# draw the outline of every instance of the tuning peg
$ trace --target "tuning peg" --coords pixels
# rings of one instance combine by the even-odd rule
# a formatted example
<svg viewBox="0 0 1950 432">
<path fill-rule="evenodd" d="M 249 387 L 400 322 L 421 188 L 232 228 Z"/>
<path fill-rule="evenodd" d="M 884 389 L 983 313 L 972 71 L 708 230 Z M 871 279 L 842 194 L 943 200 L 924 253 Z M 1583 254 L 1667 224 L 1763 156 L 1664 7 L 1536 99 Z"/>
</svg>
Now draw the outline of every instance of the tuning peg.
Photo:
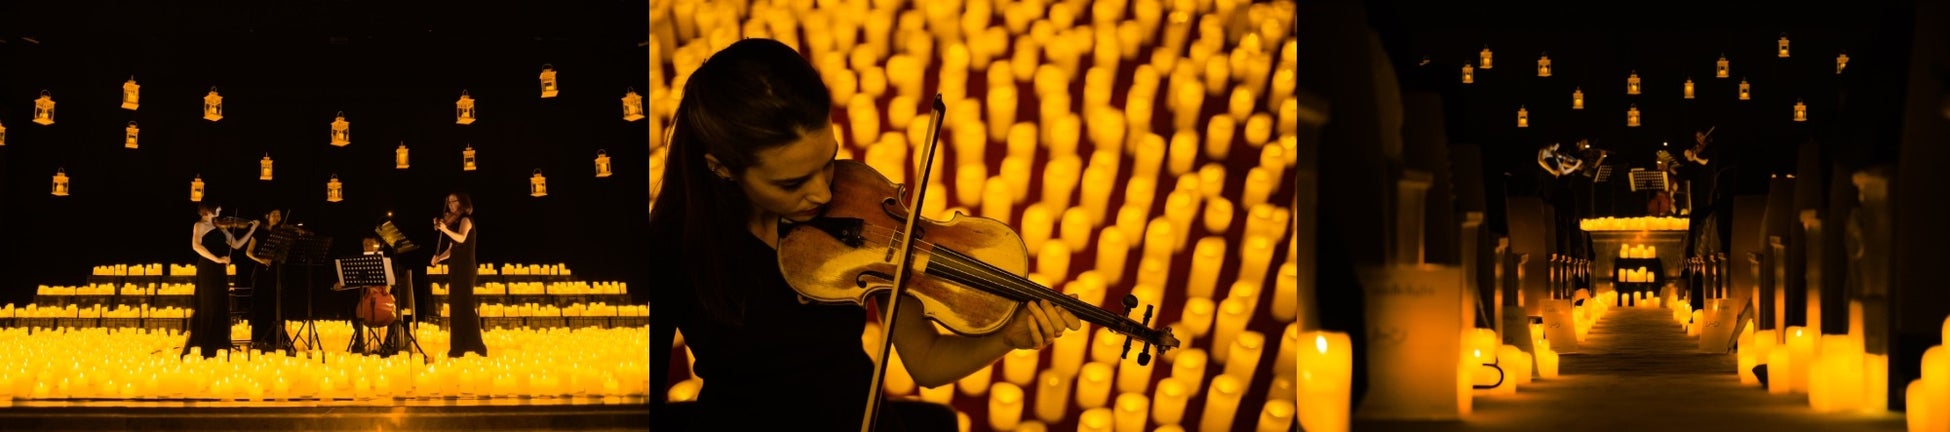
<svg viewBox="0 0 1950 432">
<path fill-rule="evenodd" d="M 1126 310 L 1127 316 L 1138 304 L 1138 298 L 1132 294 L 1128 294 L 1123 298 L 1122 303 Z"/>
</svg>

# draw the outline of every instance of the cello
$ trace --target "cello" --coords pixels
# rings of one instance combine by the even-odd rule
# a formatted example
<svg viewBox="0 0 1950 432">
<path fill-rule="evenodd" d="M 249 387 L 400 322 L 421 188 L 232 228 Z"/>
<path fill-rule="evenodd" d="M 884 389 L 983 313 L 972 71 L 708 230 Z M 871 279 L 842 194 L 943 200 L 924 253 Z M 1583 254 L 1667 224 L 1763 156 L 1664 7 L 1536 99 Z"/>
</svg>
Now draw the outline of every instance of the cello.
<svg viewBox="0 0 1950 432">
<path fill-rule="evenodd" d="M 1151 328 L 1152 306 L 1147 306 L 1140 322 L 1039 285 L 1027 278 L 1028 252 L 1020 235 L 998 220 L 957 214 L 946 222 L 920 216 L 914 209 L 927 192 L 922 187 L 911 200 L 905 186 L 893 183 L 873 168 L 853 159 L 835 161 L 831 197 L 825 212 L 808 221 L 790 225 L 777 241 L 779 266 L 789 285 L 809 302 L 865 305 L 871 296 L 891 291 L 890 300 L 910 296 L 920 301 L 926 317 L 960 335 L 989 335 L 1003 328 L 1028 301 L 1047 300 L 1082 319 L 1126 336 L 1124 354 L 1128 355 L 1132 339 L 1143 341 L 1137 362 L 1148 365 L 1153 346 L 1159 354 L 1180 344 L 1168 327 Z M 882 301 L 884 331 L 861 430 L 873 430 L 880 401 L 899 301 Z M 945 107 L 938 94 L 933 102 L 932 130 L 921 166 L 920 184 L 927 185 Z M 1122 299 L 1127 313 L 1137 307 L 1137 297 L 1128 294 Z"/>
</svg>

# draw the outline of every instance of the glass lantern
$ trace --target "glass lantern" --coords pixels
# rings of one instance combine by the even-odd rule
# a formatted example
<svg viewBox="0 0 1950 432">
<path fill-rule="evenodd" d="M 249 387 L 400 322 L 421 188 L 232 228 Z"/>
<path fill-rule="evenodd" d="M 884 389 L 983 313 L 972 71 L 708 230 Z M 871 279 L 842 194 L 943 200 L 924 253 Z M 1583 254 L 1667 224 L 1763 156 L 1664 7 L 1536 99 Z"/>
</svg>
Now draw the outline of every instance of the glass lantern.
<svg viewBox="0 0 1950 432">
<path fill-rule="evenodd" d="M 260 161 L 259 180 L 266 181 L 273 180 L 274 168 L 274 160 L 266 153 L 264 157 Z"/>
<path fill-rule="evenodd" d="M 1632 71 L 1628 77 L 1627 94 L 1632 95 L 1637 95 L 1641 94 L 1641 81 L 1635 71 Z"/>
<path fill-rule="evenodd" d="M 530 180 L 530 193 L 531 197 L 542 197 L 547 196 L 546 179 L 542 174 L 540 169 L 536 169 L 533 173 Z"/>
<path fill-rule="evenodd" d="M 1846 67 L 1849 58 L 1844 50 L 1836 59 L 1836 74 L 1841 74 Z"/>
<path fill-rule="evenodd" d="M 1636 104 L 1632 104 L 1629 108 L 1627 118 L 1627 127 L 1639 127 L 1641 118 L 1640 111 L 1636 108 Z"/>
<path fill-rule="evenodd" d="M 1580 87 L 1574 89 L 1572 104 L 1572 109 L 1577 110 L 1582 110 L 1584 107 L 1584 96 Z"/>
<path fill-rule="evenodd" d="M 1750 100 L 1751 96 L 1750 84 L 1743 78 L 1738 87 L 1738 100 Z"/>
<path fill-rule="evenodd" d="M 1552 76 L 1551 72 L 1552 72 L 1551 60 L 1549 59 L 1547 54 L 1543 55 L 1542 54 L 1537 62 L 1537 76 L 1542 77 L 1548 77 Z"/>
<path fill-rule="evenodd" d="M 336 118 L 331 124 L 331 136 L 330 145 L 342 147 L 349 144 L 349 122 L 346 120 L 342 111 L 337 113 Z"/>
<path fill-rule="evenodd" d="M 205 183 L 198 174 L 193 179 L 191 183 L 190 201 L 195 202 L 201 202 L 205 194 Z"/>
<path fill-rule="evenodd" d="M 1782 58 L 1790 58 L 1790 43 L 1788 38 L 1785 33 L 1782 33 L 1777 43 L 1777 57 Z"/>
<path fill-rule="evenodd" d="M 327 196 L 326 200 L 329 202 L 341 202 L 343 199 L 343 184 L 335 174 L 332 174 L 327 184 Z"/>
<path fill-rule="evenodd" d="M 1462 75 L 1461 82 L 1465 84 L 1469 84 L 1473 83 L 1474 67 L 1470 65 L 1466 64 L 1462 67 Z"/>
<path fill-rule="evenodd" d="M 476 160 L 476 151 L 469 145 L 463 149 L 463 171 L 474 171 L 477 169 Z"/>
<path fill-rule="evenodd" d="M 33 122 L 46 126 L 50 125 L 54 122 L 55 104 L 48 91 L 43 90 L 35 103 L 35 109 Z"/>
<path fill-rule="evenodd" d="M 4 123 L 0 123 L 0 146 L 5 146 L 6 129 Z"/>
<path fill-rule="evenodd" d="M 457 124 L 466 125 L 472 124 L 476 119 L 475 103 L 474 99 L 470 97 L 467 91 L 463 89 L 462 94 L 456 103 Z"/>
<path fill-rule="evenodd" d="M 1716 63 L 1716 78 L 1729 78 L 1729 62 L 1723 53 Z"/>
<path fill-rule="evenodd" d="M 541 88 L 541 98 L 555 98 L 558 92 L 556 78 L 556 73 L 551 64 L 545 64 L 539 76 L 539 80 Z"/>
<path fill-rule="evenodd" d="M 409 168 L 409 149 L 402 141 L 395 151 L 395 169 L 405 169 Z"/>
<path fill-rule="evenodd" d="M 1695 99 L 1695 83 L 1688 77 L 1684 83 L 1683 94 L 1684 99 Z"/>
<path fill-rule="evenodd" d="M 1492 52 L 1486 45 L 1480 52 L 1480 63 L 1478 68 L 1486 70 L 1493 68 L 1492 57 Z"/>
<path fill-rule="evenodd" d="M 52 179 L 52 189 L 51 194 L 54 196 L 69 196 L 70 190 L 70 177 L 65 174 L 64 168 L 57 167 L 57 172 Z"/>
<path fill-rule="evenodd" d="M 125 127 L 125 148 L 130 149 L 138 149 L 138 142 L 139 128 L 136 122 L 132 121 Z"/>
<path fill-rule="evenodd" d="M 139 93 L 140 85 L 138 85 L 132 76 L 123 86 L 122 99 L 121 108 L 129 110 L 137 110 L 139 106 Z"/>
<path fill-rule="evenodd" d="M 604 150 L 599 149 L 594 161 L 595 165 L 596 177 L 601 178 L 611 177 L 612 173 L 612 165 L 609 157 Z"/>
<path fill-rule="evenodd" d="M 1528 128 L 1528 115 L 1527 110 L 1521 105 L 1517 113 L 1517 127 L 1522 128 Z"/>
<path fill-rule="evenodd" d="M 213 86 L 204 99 L 203 118 L 210 121 L 220 121 L 223 117 L 222 98 Z"/>
<path fill-rule="evenodd" d="M 623 119 L 632 122 L 646 118 L 643 105 L 642 98 L 633 88 L 629 88 L 622 99 L 623 109 Z"/>
<path fill-rule="evenodd" d="M 1800 98 L 1799 98 L 1794 106 L 1793 122 L 1803 122 L 1807 121 L 1807 108 Z"/>
</svg>

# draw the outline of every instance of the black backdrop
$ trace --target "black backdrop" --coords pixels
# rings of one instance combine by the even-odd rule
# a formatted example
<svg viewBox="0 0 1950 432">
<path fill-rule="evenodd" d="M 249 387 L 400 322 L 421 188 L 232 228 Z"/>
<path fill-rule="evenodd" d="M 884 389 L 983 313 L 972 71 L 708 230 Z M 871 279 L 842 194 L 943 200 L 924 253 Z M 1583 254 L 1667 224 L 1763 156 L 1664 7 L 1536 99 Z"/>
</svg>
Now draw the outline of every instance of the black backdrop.
<svg viewBox="0 0 1950 432">
<path fill-rule="evenodd" d="M 189 188 L 195 175 L 207 183 L 205 202 L 223 205 L 226 214 L 256 217 L 273 208 L 291 209 L 295 221 L 335 239 L 334 256 L 357 254 L 360 240 L 392 211 L 398 226 L 424 249 L 401 258 L 406 267 L 422 271 L 436 238 L 430 223 L 448 190 L 466 189 L 476 201 L 482 263 L 566 263 L 586 279 L 638 281 L 630 242 L 647 223 L 647 123 L 622 120 L 621 98 L 629 87 L 647 96 L 647 2 L 606 0 L 511 6 L 474 2 L 111 2 L 105 1 L 7 2 L 0 6 L 0 121 L 8 130 L 0 150 L 0 245 L 9 256 L 0 265 L 0 303 L 31 301 L 35 284 L 82 284 L 93 265 L 124 263 L 191 263 L 196 258 L 183 237 L 195 216 Z M 32 124 L 33 102 L 46 89 L 57 103 L 54 125 Z M 224 118 L 216 123 L 201 119 L 201 98 L 214 86 L 223 97 Z M 478 122 L 455 125 L 455 103 L 464 88 L 478 102 Z M 537 77 L 545 63 L 558 70 L 560 96 L 542 100 Z M 351 124 L 351 145 L 329 146 L 330 123 L 341 110 Z M 121 84 L 132 77 L 142 86 L 139 111 L 119 109 Z M 72 178 L 72 196 L 51 196 L 51 179 L 58 167 Z M 537 168 L 547 177 L 548 197 L 528 197 L 528 179 Z M 595 178 L 593 161 L 599 149 L 612 157 L 614 177 Z M 345 201 L 326 202 L 326 180 L 334 174 L 344 183 Z M 140 126 L 140 149 L 124 149 L 121 135 L 130 120 Z M 478 152 L 479 170 L 462 172 L 461 149 L 470 143 Z M 258 161 L 268 153 L 275 161 L 275 180 L 258 181 Z M 403 142 L 410 148 L 411 168 L 393 168 L 394 149 Z"/>
</svg>

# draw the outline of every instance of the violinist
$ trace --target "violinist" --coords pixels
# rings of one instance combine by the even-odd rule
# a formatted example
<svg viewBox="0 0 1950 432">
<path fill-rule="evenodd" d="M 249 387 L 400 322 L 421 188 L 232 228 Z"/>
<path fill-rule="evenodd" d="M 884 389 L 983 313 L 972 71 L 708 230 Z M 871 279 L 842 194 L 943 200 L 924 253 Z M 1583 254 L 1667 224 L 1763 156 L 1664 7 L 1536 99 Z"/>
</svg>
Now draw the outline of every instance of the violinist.
<svg viewBox="0 0 1950 432">
<path fill-rule="evenodd" d="M 252 306 L 250 318 L 252 333 L 252 345 L 262 350 L 268 351 L 280 348 L 277 330 L 283 328 L 283 324 L 277 320 L 281 294 L 278 290 L 276 269 L 270 257 L 262 255 L 259 250 L 260 245 L 268 240 L 270 232 L 278 228 L 283 220 L 283 212 L 274 209 L 265 214 L 262 225 L 263 229 L 250 236 L 244 255 L 257 264 L 252 273 L 253 288 L 251 296 Z"/>
<path fill-rule="evenodd" d="M 198 219 L 193 225 L 192 249 L 198 256 L 192 315 L 185 344 L 179 356 L 187 356 L 193 348 L 199 348 L 204 358 L 214 357 L 217 351 L 229 348 L 231 344 L 228 314 L 228 280 L 226 268 L 231 262 L 229 255 L 234 249 L 243 248 L 245 241 L 232 234 L 228 228 L 248 228 L 245 238 L 255 233 L 258 223 L 237 218 L 220 217 L 221 208 L 204 203 L 197 206 Z M 220 238 L 211 234 L 220 233 Z"/>
<path fill-rule="evenodd" d="M 875 366 L 861 344 L 868 313 L 859 305 L 804 302 L 782 274 L 777 247 L 783 228 L 817 218 L 832 199 L 837 146 L 831 124 L 832 96 L 810 63 L 798 52 L 774 39 L 742 39 L 713 54 L 688 81 L 677 110 L 663 191 L 654 205 L 650 223 L 651 273 L 662 277 L 651 286 L 653 418 L 655 430 L 750 430 L 788 418 L 800 430 L 858 430 Z M 944 386 L 972 373 L 989 373 L 988 366 L 1015 349 L 1041 349 L 1081 323 L 1075 314 L 1044 301 L 1026 302 L 1001 329 L 982 337 L 941 334 L 923 315 L 923 305 L 913 297 L 903 297 L 890 336 L 908 374 L 922 387 Z M 694 404 L 664 406 L 661 396 L 673 329 L 680 331 L 695 357 L 695 373 L 706 381 Z M 953 410 L 936 404 L 889 400 L 877 411 L 880 430 L 953 430 L 957 423 Z M 885 296 L 873 301 L 886 306 Z"/>
<path fill-rule="evenodd" d="M 446 261 L 449 270 L 448 327 L 451 334 L 449 357 L 460 357 L 469 352 L 485 357 L 488 353 L 481 334 L 481 321 L 476 307 L 477 301 L 474 295 L 474 285 L 477 268 L 475 257 L 477 234 L 472 218 L 473 208 L 471 197 L 465 192 L 454 192 L 445 196 L 445 203 L 442 217 L 434 219 L 434 226 L 447 246 L 432 258 L 431 264 L 436 266 Z"/>
</svg>

